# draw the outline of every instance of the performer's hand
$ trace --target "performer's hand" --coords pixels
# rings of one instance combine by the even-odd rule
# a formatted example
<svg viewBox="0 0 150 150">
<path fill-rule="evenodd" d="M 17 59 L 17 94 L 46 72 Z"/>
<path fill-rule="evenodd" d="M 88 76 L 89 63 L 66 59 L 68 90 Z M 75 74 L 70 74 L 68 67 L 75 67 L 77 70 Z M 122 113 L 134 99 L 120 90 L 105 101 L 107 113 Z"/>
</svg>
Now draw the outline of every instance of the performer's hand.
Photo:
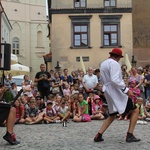
<svg viewBox="0 0 150 150">
<path fill-rule="evenodd" d="M 133 92 L 129 90 L 128 89 L 127 95 L 130 97 L 134 96 Z"/>
</svg>

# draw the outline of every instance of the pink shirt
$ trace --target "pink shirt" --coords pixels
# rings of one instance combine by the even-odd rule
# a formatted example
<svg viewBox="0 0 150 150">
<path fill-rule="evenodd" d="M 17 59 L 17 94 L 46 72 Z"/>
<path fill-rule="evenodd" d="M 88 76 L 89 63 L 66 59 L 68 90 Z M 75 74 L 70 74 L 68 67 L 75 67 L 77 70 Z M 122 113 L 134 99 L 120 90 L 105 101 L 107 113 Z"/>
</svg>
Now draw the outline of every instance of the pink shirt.
<svg viewBox="0 0 150 150">
<path fill-rule="evenodd" d="M 70 95 L 70 89 L 64 89 L 63 91 L 64 95 Z"/>
</svg>

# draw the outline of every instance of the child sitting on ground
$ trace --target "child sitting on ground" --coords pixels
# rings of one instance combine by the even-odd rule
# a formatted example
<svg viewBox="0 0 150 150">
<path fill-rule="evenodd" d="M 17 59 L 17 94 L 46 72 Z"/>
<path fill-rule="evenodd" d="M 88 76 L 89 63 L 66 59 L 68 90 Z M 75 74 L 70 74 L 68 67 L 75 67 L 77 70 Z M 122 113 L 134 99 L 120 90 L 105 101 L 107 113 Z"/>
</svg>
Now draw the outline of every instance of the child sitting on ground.
<svg viewBox="0 0 150 150">
<path fill-rule="evenodd" d="M 60 95 L 57 95 L 56 98 L 55 105 L 52 107 L 55 109 L 56 113 L 57 114 L 61 104 L 61 99 L 62 99 Z"/>
<path fill-rule="evenodd" d="M 100 120 L 104 119 L 104 117 L 102 109 L 103 104 L 102 101 L 98 95 L 97 94 L 94 98 L 94 100 L 92 104 L 92 112 L 91 119 L 96 120 Z"/>
<path fill-rule="evenodd" d="M 78 98 L 78 94 L 75 94 L 73 98 L 74 99 L 73 106 L 73 118 L 79 117 L 78 118 L 81 116 L 81 111 L 79 102 Z"/>
<path fill-rule="evenodd" d="M 66 121 L 69 122 L 70 114 L 70 109 L 67 105 L 66 107 L 66 102 L 63 98 L 61 104 L 61 105 L 58 111 L 58 116 L 60 117 L 61 121 L 62 122 Z"/>
<path fill-rule="evenodd" d="M 137 98 L 136 107 L 139 108 L 139 113 L 138 120 L 144 120 L 146 117 L 143 103 L 143 98 L 139 97 Z"/>
<path fill-rule="evenodd" d="M 84 98 L 83 94 L 79 94 L 78 97 L 80 107 L 81 113 L 80 112 L 79 116 L 75 116 L 73 119 L 73 121 L 78 122 L 87 122 L 91 121 L 88 109 L 88 103 L 85 99 L 84 101 Z"/>
<path fill-rule="evenodd" d="M 54 108 L 52 107 L 53 103 L 52 101 L 48 100 L 47 103 L 47 107 L 44 109 L 43 114 L 44 112 L 43 119 L 45 122 L 46 123 L 56 123 L 58 119 L 59 121 L 60 119 L 60 117 L 58 117 Z"/>
<path fill-rule="evenodd" d="M 25 123 L 24 115 L 25 113 L 24 112 L 24 108 L 21 104 L 20 100 L 18 99 L 17 99 L 14 104 L 14 106 L 16 109 L 16 120 L 15 124 L 21 123 Z"/>
<path fill-rule="evenodd" d="M 26 124 L 33 124 L 40 123 L 42 120 L 43 119 L 42 116 L 39 116 L 38 108 L 36 106 L 36 102 L 34 97 L 33 96 L 30 100 L 29 105 L 29 107 L 26 111 L 26 119 L 25 117 Z"/>
</svg>

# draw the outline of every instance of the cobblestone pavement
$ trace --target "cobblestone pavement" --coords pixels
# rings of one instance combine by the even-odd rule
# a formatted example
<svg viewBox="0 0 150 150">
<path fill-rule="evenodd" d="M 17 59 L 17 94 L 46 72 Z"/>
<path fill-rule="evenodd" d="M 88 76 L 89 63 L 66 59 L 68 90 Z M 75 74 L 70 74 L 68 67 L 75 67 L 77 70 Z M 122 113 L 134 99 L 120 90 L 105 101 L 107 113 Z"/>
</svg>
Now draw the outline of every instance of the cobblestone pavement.
<svg viewBox="0 0 150 150">
<path fill-rule="evenodd" d="M 98 131 L 103 121 L 94 121 L 87 123 L 75 123 L 71 121 L 70 122 L 67 127 L 62 127 L 62 124 L 59 123 L 55 124 L 50 124 L 28 125 L 16 125 L 15 128 L 15 132 L 17 135 L 17 137 L 21 139 L 21 144 L 15 146 L 11 146 L 5 141 L 4 141 L 2 137 L 5 133 L 5 129 L 4 127 L 0 127 L 0 136 L 1 134 L 0 143 L 0 150 L 9 150 L 13 149 L 18 150 L 149 150 L 150 148 L 150 137 L 149 139 L 150 131 L 150 123 L 149 121 L 147 125 L 137 125 L 135 131 L 135 136 L 136 136 L 142 140 L 142 141 L 135 143 L 126 143 L 125 140 L 126 133 L 128 126 L 128 121 L 119 121 L 115 120 L 112 125 L 111 125 L 103 136 L 105 140 L 103 142 L 97 143 L 93 142 L 93 139 L 95 135 Z"/>
</svg>

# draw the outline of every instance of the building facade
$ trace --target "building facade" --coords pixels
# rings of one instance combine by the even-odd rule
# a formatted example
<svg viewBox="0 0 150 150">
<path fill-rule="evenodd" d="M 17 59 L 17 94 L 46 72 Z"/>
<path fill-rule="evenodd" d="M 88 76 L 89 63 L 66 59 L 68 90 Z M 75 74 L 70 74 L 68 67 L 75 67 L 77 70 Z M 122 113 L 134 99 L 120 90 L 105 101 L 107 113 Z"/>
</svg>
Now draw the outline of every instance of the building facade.
<svg viewBox="0 0 150 150">
<path fill-rule="evenodd" d="M 12 53 L 17 55 L 19 63 L 30 67 L 30 78 L 33 80 L 37 71 L 41 70 L 40 69 L 39 67 L 41 63 L 44 63 L 43 56 L 49 52 L 49 38 L 47 37 L 48 33 L 48 29 L 47 25 L 48 23 L 46 13 L 46 1 L 42 0 L 4 0 L 0 1 L 2 2 L 4 9 L 9 19 L 13 29 L 11 33 L 10 34 L 10 41 L 12 49 Z"/>
<path fill-rule="evenodd" d="M 128 54 L 130 59 L 131 59 L 133 47 L 132 42 L 132 0 L 62 0 L 48 0 L 48 4 L 50 27 L 50 35 L 52 58 L 52 68 L 55 68 L 58 60 L 61 68 L 68 68 L 69 71 L 76 70 L 81 66 L 80 57 L 82 57 L 86 69 L 90 66 L 98 68 L 100 63 L 105 59 L 109 57 L 109 52 L 115 47 L 120 47 L 123 51 L 123 55 Z M 122 64 L 124 63 L 124 59 L 122 59 Z"/>
<path fill-rule="evenodd" d="M 145 65 L 150 64 L 150 30 L 150 1 L 148 0 L 134 0 L 132 1 L 133 5 L 133 51 L 135 58 L 137 62 L 136 66 L 142 66 L 144 67 Z"/>
</svg>

